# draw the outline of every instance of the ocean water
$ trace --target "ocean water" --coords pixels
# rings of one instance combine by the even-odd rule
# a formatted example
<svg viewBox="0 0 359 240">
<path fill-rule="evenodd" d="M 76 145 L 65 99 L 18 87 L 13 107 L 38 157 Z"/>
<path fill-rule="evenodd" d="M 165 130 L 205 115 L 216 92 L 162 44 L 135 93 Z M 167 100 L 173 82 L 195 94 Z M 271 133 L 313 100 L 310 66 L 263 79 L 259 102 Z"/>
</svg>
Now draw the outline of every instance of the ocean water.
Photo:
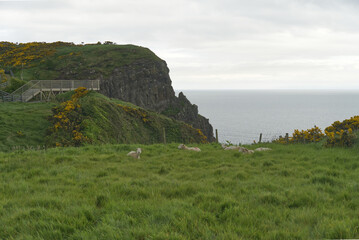
<svg viewBox="0 0 359 240">
<path fill-rule="evenodd" d="M 219 90 L 207 91 L 187 90 L 183 90 L 183 92 L 191 102 L 197 105 L 199 109 L 199 113 L 209 119 L 214 129 L 218 129 L 220 142 L 224 142 L 229 141 L 234 144 L 242 143 L 243 144 L 253 143 L 253 141 L 258 141 L 261 132 L 263 135 L 263 141 L 270 141 L 277 137 L 286 133 L 292 134 L 295 128 L 300 130 L 311 128 L 315 125 L 321 128 L 324 133 L 324 128 L 330 125 L 337 120 L 343 120 L 359 114 L 359 91 L 309 90 Z"/>
</svg>

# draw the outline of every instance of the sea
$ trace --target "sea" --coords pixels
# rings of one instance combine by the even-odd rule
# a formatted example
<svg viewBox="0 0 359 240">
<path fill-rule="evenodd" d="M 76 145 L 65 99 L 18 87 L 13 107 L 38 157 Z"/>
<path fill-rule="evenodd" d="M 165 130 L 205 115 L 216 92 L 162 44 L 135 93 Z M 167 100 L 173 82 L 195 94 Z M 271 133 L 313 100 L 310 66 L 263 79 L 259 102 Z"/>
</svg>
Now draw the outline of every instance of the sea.
<svg viewBox="0 0 359 240">
<path fill-rule="evenodd" d="M 262 140 L 267 142 L 289 133 L 291 135 L 295 129 L 303 130 L 318 126 L 323 130 L 337 120 L 341 121 L 359 114 L 359 91 L 341 90 L 235 90 L 181 90 L 193 104 L 197 104 L 200 114 L 208 118 L 214 129 L 218 129 L 219 141 L 223 143 L 229 142 L 233 144 L 248 144 L 259 141 L 259 137 L 262 132 Z M 181 91 L 176 91 L 177 94 Z"/>
</svg>

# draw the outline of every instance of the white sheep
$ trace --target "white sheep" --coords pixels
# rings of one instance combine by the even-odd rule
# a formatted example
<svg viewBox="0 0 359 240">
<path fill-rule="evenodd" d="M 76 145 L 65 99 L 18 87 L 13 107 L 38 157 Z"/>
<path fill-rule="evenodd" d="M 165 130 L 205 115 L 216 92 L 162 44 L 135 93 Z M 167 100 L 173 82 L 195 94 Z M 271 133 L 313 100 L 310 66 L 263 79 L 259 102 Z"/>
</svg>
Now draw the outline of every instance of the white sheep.
<svg viewBox="0 0 359 240">
<path fill-rule="evenodd" d="M 180 144 L 178 147 L 178 149 L 188 150 L 193 151 L 200 152 L 201 150 L 197 147 L 188 147 L 183 144 Z"/>
<path fill-rule="evenodd" d="M 242 147 L 239 149 L 239 153 L 240 152 L 244 154 L 251 154 L 255 152 L 252 150 L 247 149 L 247 148 Z"/>
<path fill-rule="evenodd" d="M 132 151 L 127 154 L 127 156 L 130 156 L 134 158 L 140 159 L 140 154 L 142 153 L 142 149 L 141 148 L 137 148 L 137 150 L 136 151 Z"/>
<path fill-rule="evenodd" d="M 223 148 L 225 149 L 223 150 L 236 150 L 245 149 L 243 147 L 239 146 L 227 146 Z"/>
<path fill-rule="evenodd" d="M 269 148 L 267 148 L 261 147 L 254 150 L 255 151 L 270 151 L 273 149 Z"/>
</svg>

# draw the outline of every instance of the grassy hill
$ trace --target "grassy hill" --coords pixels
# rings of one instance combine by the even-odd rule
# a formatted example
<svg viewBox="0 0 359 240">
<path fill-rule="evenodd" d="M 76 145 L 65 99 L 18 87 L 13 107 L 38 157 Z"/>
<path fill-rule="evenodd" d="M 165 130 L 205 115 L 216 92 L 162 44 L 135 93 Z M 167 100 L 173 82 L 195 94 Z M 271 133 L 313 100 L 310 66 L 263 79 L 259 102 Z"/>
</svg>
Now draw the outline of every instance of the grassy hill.
<svg viewBox="0 0 359 240">
<path fill-rule="evenodd" d="M 72 43 L 59 42 L 51 43 L 29 43 L 15 44 L 7 42 L 0 42 L 0 69 L 11 69 L 17 78 L 21 78 L 21 74 L 24 80 L 31 80 L 35 79 L 39 80 L 58 79 L 64 74 L 69 72 L 78 73 L 73 79 L 87 79 L 90 74 L 94 80 L 100 76 L 106 77 L 112 72 L 115 67 L 131 64 L 135 61 L 143 59 L 161 61 L 153 52 L 146 48 L 133 45 L 96 44 L 76 45 Z M 88 70 L 91 69 L 91 74 Z"/>
<path fill-rule="evenodd" d="M 18 147 L 26 148 L 29 147 L 43 147 L 46 143 L 45 139 L 46 135 L 46 129 L 50 127 L 50 123 L 46 119 L 47 116 L 51 115 L 51 108 L 55 106 L 55 103 L 0 103 L 0 151 L 7 151 L 13 148 Z"/>
<path fill-rule="evenodd" d="M 359 146 L 349 149 L 333 148 L 323 148 L 320 143 L 287 145 L 275 144 L 262 144 L 273 149 L 269 152 L 258 152 L 252 155 L 243 155 L 234 151 L 223 151 L 219 145 L 198 145 L 203 151 L 198 153 L 178 150 L 177 144 L 161 145 L 117 145 L 87 146 L 79 148 L 60 148 L 37 151 L 18 151 L 10 153 L 0 153 L 1 190 L 0 201 L 0 238 L 5 239 L 324 239 L 359 238 L 359 222 L 358 218 L 359 200 Z M 144 152 L 138 160 L 126 156 L 127 152 L 141 146 Z"/>
<path fill-rule="evenodd" d="M 116 143 L 133 143 L 150 144 L 163 142 L 163 129 L 165 129 L 167 142 L 201 142 L 203 139 L 197 130 L 186 124 L 166 117 L 157 113 L 145 110 L 126 102 L 114 99 L 110 99 L 96 92 L 91 92 L 79 100 L 82 110 L 82 114 L 84 118 L 84 134 L 90 138 L 93 144 Z M 57 105 L 56 103 L 0 103 L 0 151 L 7 151 L 13 148 L 41 147 L 47 144 L 47 131 L 51 125 L 47 119 L 52 114 L 51 108 Z M 70 99 L 73 92 L 69 92 L 58 96 L 58 101 L 62 102 Z"/>
</svg>

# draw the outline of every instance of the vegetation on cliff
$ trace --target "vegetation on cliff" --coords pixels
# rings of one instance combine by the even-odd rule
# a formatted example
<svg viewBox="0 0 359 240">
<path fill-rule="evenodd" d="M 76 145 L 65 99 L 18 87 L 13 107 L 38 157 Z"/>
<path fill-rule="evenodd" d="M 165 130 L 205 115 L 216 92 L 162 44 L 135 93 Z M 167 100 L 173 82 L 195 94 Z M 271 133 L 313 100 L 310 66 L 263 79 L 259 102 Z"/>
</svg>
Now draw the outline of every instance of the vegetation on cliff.
<svg viewBox="0 0 359 240">
<path fill-rule="evenodd" d="M 80 96 L 73 91 L 57 96 L 59 103 L 4 103 L 0 104 L 0 139 L 0 151 L 7 151 L 13 148 L 42 147 L 45 145 L 50 146 L 77 146 L 86 143 L 100 144 L 109 143 L 133 143 L 150 144 L 163 142 L 163 130 L 165 130 L 166 138 L 167 142 L 204 143 L 206 139 L 202 132 L 185 123 L 174 120 L 154 112 L 148 111 L 132 104 L 115 99 L 110 99 L 96 92 L 89 92 Z M 16 133 L 20 131 L 21 135 Z"/>
<path fill-rule="evenodd" d="M 98 44 L 94 44 L 78 45 L 71 43 L 62 42 L 48 43 L 37 42 L 16 44 L 8 42 L 0 42 L 0 69 L 12 70 L 15 76 L 19 78 L 23 77 L 24 80 L 43 79 L 58 79 L 67 74 L 72 73 L 74 79 L 88 79 L 90 68 L 93 80 L 101 76 L 108 77 L 116 66 L 117 67 L 130 64 L 139 59 L 147 59 L 160 60 L 157 56 L 146 48 L 130 45 Z"/>
<path fill-rule="evenodd" d="M 174 92 L 166 63 L 147 48 L 131 45 L 117 45 L 110 42 L 91 44 L 76 45 L 72 43 L 57 42 L 53 43 L 23 43 L 17 44 L 6 42 L 0 42 L 0 73 L 1 81 L 7 81 L 10 76 L 27 81 L 29 80 L 68 79 L 72 80 L 101 79 L 101 93 L 112 98 L 117 98 L 127 102 L 130 102 L 143 108 L 148 109 L 164 114 L 177 120 L 183 121 L 202 131 L 209 141 L 214 141 L 213 129 L 208 120 L 198 114 L 198 109 L 187 100 L 183 103 L 184 98 L 178 99 Z M 7 89 L 0 89 L 10 92 L 20 85 L 11 83 Z M 16 83 L 24 84 L 24 82 L 18 81 Z M 177 114 L 172 114 L 174 108 Z M 3 76 L 4 72 L 8 74 Z"/>
</svg>

